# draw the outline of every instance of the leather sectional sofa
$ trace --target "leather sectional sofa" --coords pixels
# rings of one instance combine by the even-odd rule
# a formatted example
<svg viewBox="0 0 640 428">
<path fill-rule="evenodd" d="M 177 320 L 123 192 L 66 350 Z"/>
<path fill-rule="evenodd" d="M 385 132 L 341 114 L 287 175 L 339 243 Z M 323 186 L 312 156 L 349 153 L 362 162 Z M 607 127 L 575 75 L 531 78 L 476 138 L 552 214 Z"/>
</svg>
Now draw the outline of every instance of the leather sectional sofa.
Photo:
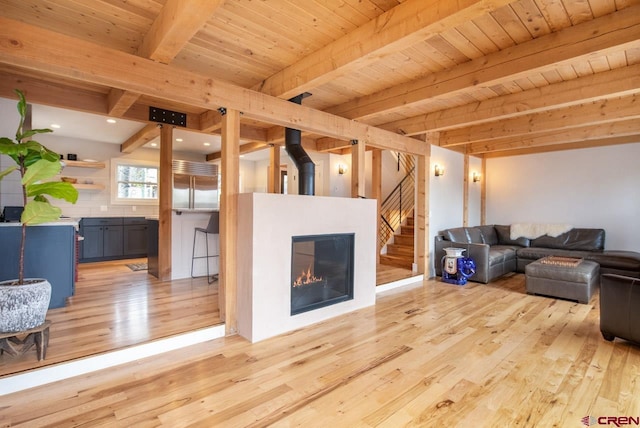
<svg viewBox="0 0 640 428">
<path fill-rule="evenodd" d="M 628 251 L 605 250 L 605 233 L 604 229 L 582 228 L 574 228 L 556 237 L 545 235 L 535 239 L 522 238 L 510 239 L 510 225 L 484 225 L 482 226 L 453 228 L 445 230 L 435 237 L 434 260 L 436 275 L 441 276 L 442 272 L 441 260 L 445 253 L 444 248 L 451 247 L 466 248 L 465 256 L 473 258 L 476 264 L 476 274 L 468 280 L 487 283 L 507 273 L 514 272 L 524 273 L 526 264 L 547 256 L 577 257 L 597 262 L 600 266 L 600 274 L 618 274 L 640 279 L 640 253 Z"/>
</svg>

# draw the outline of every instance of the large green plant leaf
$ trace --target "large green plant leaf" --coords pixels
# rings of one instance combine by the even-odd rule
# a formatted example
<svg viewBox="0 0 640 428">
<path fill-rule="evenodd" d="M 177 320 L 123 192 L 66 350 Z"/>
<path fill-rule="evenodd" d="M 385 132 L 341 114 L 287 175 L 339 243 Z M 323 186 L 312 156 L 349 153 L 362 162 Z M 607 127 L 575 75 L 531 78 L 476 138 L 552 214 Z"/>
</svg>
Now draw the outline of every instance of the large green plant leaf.
<svg viewBox="0 0 640 428">
<path fill-rule="evenodd" d="M 4 177 L 8 175 L 14 171 L 17 170 L 17 166 L 11 166 L 5 170 L 0 172 L 0 180 Z"/>
<path fill-rule="evenodd" d="M 55 198 L 65 200 L 71 203 L 76 203 L 78 196 L 78 191 L 74 188 L 72 184 L 64 182 L 47 182 L 43 183 L 37 183 L 27 186 L 27 196 L 36 197 L 43 195 L 49 195 Z"/>
<path fill-rule="evenodd" d="M 24 186 L 28 186 L 34 183 L 52 178 L 57 174 L 58 174 L 61 168 L 59 161 L 52 162 L 45 159 L 41 159 L 29 166 L 22 179 L 22 183 Z"/>
<path fill-rule="evenodd" d="M 61 209 L 51 205 L 47 202 L 42 202 L 34 200 L 27 203 L 22 214 L 21 219 L 22 223 L 28 225 L 34 225 L 52 221 L 59 219 L 61 214 Z"/>
</svg>

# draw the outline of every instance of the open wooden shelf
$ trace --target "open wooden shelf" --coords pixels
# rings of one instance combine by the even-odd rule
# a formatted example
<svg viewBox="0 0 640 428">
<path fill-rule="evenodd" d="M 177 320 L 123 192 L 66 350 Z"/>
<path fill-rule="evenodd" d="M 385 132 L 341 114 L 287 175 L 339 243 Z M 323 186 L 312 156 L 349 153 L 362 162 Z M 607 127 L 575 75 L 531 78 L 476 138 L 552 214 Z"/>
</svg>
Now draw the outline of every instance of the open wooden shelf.
<svg viewBox="0 0 640 428">
<path fill-rule="evenodd" d="M 105 163 L 103 162 L 94 162 L 80 161 L 64 160 L 65 165 L 68 167 L 73 167 L 90 168 L 101 169 L 105 168 Z"/>
<path fill-rule="evenodd" d="M 73 184 L 73 185 L 76 189 L 81 190 L 104 190 L 105 186 L 102 184 L 92 184 L 78 183 Z"/>
</svg>

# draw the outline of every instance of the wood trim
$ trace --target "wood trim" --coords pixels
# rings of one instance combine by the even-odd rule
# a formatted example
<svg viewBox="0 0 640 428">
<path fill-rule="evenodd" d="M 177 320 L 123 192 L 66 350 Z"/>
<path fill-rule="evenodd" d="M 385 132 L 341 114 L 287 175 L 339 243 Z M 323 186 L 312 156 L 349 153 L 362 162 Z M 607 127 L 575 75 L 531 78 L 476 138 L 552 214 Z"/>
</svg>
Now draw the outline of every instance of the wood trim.
<svg viewBox="0 0 640 428">
<path fill-rule="evenodd" d="M 582 77 L 516 93 L 467 104 L 457 107 L 437 111 L 380 125 L 383 129 L 409 136 L 413 136 L 428 131 L 444 130 L 462 125 L 475 125 L 486 122 L 501 120 L 538 112 L 554 107 L 559 108 L 610 98 L 618 97 L 640 92 L 640 64 L 621 68 Z"/>
<path fill-rule="evenodd" d="M 269 150 L 270 154 L 270 161 L 268 169 L 268 193 L 280 193 L 280 179 L 281 175 L 280 162 L 280 146 L 272 145 Z"/>
<path fill-rule="evenodd" d="M 481 207 L 481 224 L 484 225 L 486 224 L 486 197 L 487 181 L 487 177 L 486 158 L 484 157 L 482 158 L 481 173 L 482 174 L 481 181 L 481 199 L 480 203 Z"/>
<path fill-rule="evenodd" d="M 418 273 L 427 276 L 430 270 L 429 247 L 428 243 L 429 231 L 429 217 L 428 213 L 429 209 L 429 197 L 428 192 L 430 180 L 430 156 L 416 156 L 416 177 L 417 199 L 415 207 L 415 224 L 414 229 L 416 242 L 415 249 L 415 256 Z"/>
<path fill-rule="evenodd" d="M 172 197 L 173 189 L 172 180 L 173 130 L 172 126 L 163 125 L 160 130 L 159 193 L 159 210 L 158 249 L 158 276 L 161 281 L 167 281 L 171 280 L 172 272 Z"/>
<path fill-rule="evenodd" d="M 356 139 L 374 147 L 396 150 L 421 155 L 426 149 L 422 142 L 355 121 L 350 120 L 243 88 L 209 77 L 135 56 L 130 54 L 19 22 L 0 17 L 0 62 L 86 82 L 122 89 L 211 110 L 222 106 L 243 112 L 245 117 L 282 126 L 290 126 L 317 134 L 340 138 Z"/>
<path fill-rule="evenodd" d="M 170 63 L 184 47 L 202 27 L 218 7 L 222 4 L 224 0 L 167 0 L 138 49 L 138 55 L 147 58 L 164 63 Z"/>
<path fill-rule="evenodd" d="M 526 76 L 537 70 L 543 71 L 544 67 L 569 63 L 584 59 L 586 61 L 595 54 L 604 55 L 613 50 L 623 50 L 626 46 L 633 47 L 640 38 L 640 22 L 636 19 L 640 12 L 640 6 L 632 6 L 613 13 L 502 50 L 427 76 L 421 79 L 396 86 L 373 94 L 358 98 L 325 111 L 343 117 L 362 120 L 373 116 L 391 112 L 400 107 L 405 108 L 414 104 L 444 96 L 449 97 L 461 93 L 471 87 L 481 87 L 494 85 Z"/>
<path fill-rule="evenodd" d="M 366 147 L 363 142 L 357 142 L 351 146 L 352 161 L 351 170 L 351 198 L 366 197 L 365 185 L 366 183 L 365 158 L 365 151 Z"/>
<path fill-rule="evenodd" d="M 472 143 L 502 138 L 506 135 L 513 137 L 563 129 L 574 128 L 589 125 L 594 125 L 640 118 L 640 93 L 612 99 L 607 99 L 520 116 L 442 132 L 440 141 L 441 147 L 448 147 L 456 145 Z"/>
<path fill-rule="evenodd" d="M 432 36 L 450 29 L 469 20 L 483 15 L 501 6 L 508 4 L 512 0 L 469 0 L 462 2 L 427 2 L 423 0 L 408 0 L 356 29 L 332 43 L 325 46 L 294 64 L 266 79 L 253 88 L 264 93 L 287 99 L 318 87 L 350 72 L 364 68 L 378 61 L 382 57 L 399 52 L 423 41 Z"/>
<path fill-rule="evenodd" d="M 223 178 L 221 185 L 220 218 L 220 265 L 219 304 L 221 317 L 224 321 L 227 335 L 237 334 L 237 270 L 238 266 L 237 241 L 238 230 L 237 225 L 237 217 L 238 213 L 237 202 L 239 191 L 239 154 L 240 114 L 237 110 L 227 109 L 226 114 L 222 116 L 222 143 L 221 174 Z"/>
<path fill-rule="evenodd" d="M 464 155 L 463 162 L 463 226 L 465 227 L 469 226 L 469 189 L 469 173 L 470 169 L 469 162 L 469 155 Z"/>
<path fill-rule="evenodd" d="M 381 216 L 382 190 L 382 159 L 383 151 L 379 149 L 372 149 L 372 193 L 371 197 L 376 200 L 377 204 L 376 215 L 377 225 L 376 229 L 378 238 L 376 241 L 377 243 L 376 252 L 376 263 L 379 264 L 380 252 L 383 243 L 379 242 L 379 233 L 381 225 L 381 221 L 380 216 Z"/>
<path fill-rule="evenodd" d="M 113 88 L 109 93 L 107 98 L 108 106 L 108 114 L 111 116 L 121 117 L 128 111 L 130 107 L 134 105 L 140 97 L 140 94 Z"/>
<path fill-rule="evenodd" d="M 581 142 L 586 146 L 590 140 L 600 140 L 614 136 L 621 137 L 640 134 L 640 122 L 636 119 L 630 119 L 621 121 L 590 126 L 586 126 L 568 129 L 517 137 L 497 139 L 489 142 L 483 142 L 473 143 L 466 146 L 466 152 L 473 155 L 486 154 L 492 152 L 501 152 L 509 150 L 513 152 L 513 150 L 528 149 L 550 145 L 556 145 L 562 143 L 575 143 L 579 146 Z"/>
<path fill-rule="evenodd" d="M 127 139 L 120 147 L 120 151 L 123 153 L 131 153 L 145 144 L 161 135 L 160 124 L 152 123 L 147 125 L 139 131 L 132 136 Z"/>
</svg>

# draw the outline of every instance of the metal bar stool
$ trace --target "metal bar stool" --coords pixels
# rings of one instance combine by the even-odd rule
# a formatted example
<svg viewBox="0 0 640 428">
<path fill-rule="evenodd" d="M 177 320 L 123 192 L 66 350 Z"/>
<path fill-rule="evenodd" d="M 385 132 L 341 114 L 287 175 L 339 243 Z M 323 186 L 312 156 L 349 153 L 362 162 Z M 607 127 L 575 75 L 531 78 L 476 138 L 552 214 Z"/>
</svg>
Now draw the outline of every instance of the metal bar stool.
<svg viewBox="0 0 640 428">
<path fill-rule="evenodd" d="M 219 257 L 219 253 L 214 255 L 209 254 L 209 249 L 208 238 L 209 234 L 219 234 L 219 212 L 216 211 L 211 214 L 207 227 L 205 228 L 196 227 L 194 231 L 194 236 L 192 254 L 191 277 L 194 278 L 199 278 L 203 276 L 194 276 L 194 261 L 197 259 L 206 259 L 207 279 L 209 284 L 213 283 L 217 278 L 218 274 L 211 275 L 209 267 L 209 258 Z M 196 256 L 196 248 L 197 234 L 199 233 L 204 233 L 206 250 L 206 255 L 200 255 Z"/>
</svg>

